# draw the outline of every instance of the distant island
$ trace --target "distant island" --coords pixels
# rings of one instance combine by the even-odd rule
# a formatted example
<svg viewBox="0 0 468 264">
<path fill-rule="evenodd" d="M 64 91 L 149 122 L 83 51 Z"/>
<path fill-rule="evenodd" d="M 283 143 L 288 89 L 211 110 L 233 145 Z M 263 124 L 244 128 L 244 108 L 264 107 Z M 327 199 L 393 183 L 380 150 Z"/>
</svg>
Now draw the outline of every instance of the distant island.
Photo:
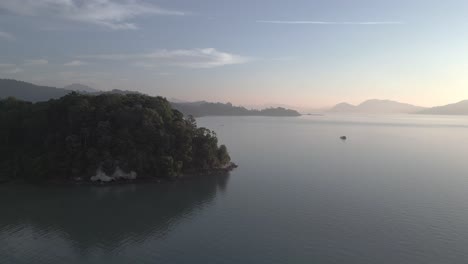
<svg viewBox="0 0 468 264">
<path fill-rule="evenodd" d="M 301 114 L 297 111 L 280 107 L 272 108 L 268 108 L 260 110 L 250 110 L 243 107 L 238 106 L 234 106 L 230 103 L 213 103 L 202 101 L 200 102 L 179 103 L 171 102 L 172 106 L 176 109 L 187 115 L 192 115 L 197 117 L 206 116 L 268 116 L 287 117 L 291 117 L 300 116 Z"/>
<path fill-rule="evenodd" d="M 218 140 L 214 132 L 202 127 L 198 127 L 194 118 L 190 116 L 186 117 L 178 110 L 174 110 L 165 98 L 136 94 L 112 94 L 90 95 L 73 92 L 58 99 L 52 99 L 46 102 L 33 103 L 16 99 L 11 97 L 0 100 L 0 138 L 2 142 L 0 150 L 0 180 L 22 180 L 34 182 L 54 181 L 75 182 L 100 182 L 123 181 L 142 179 L 172 179 L 184 175 L 227 171 L 236 166 L 231 162 L 226 146 L 222 145 L 218 146 Z"/>
</svg>

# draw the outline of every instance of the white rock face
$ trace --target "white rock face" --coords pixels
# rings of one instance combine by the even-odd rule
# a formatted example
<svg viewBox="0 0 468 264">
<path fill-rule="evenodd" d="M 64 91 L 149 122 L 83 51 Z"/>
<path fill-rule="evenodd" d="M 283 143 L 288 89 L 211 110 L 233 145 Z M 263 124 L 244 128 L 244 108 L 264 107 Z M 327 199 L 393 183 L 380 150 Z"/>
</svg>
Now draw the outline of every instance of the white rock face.
<svg viewBox="0 0 468 264">
<path fill-rule="evenodd" d="M 102 168 L 98 168 L 96 174 L 96 175 L 91 177 L 90 180 L 94 182 L 98 181 L 105 182 L 109 182 L 113 180 L 113 179 L 104 173 L 101 169 Z"/>
<path fill-rule="evenodd" d="M 135 180 L 137 177 L 137 173 L 134 171 L 129 172 L 131 173 L 126 173 L 123 171 L 118 167 L 117 167 L 114 173 L 110 176 L 103 172 L 101 168 L 97 168 L 96 175 L 91 177 L 90 180 L 94 182 L 98 181 L 105 182 L 109 182 L 115 180 L 122 179 L 131 180 Z"/>
<path fill-rule="evenodd" d="M 112 176 L 113 179 L 123 179 L 132 180 L 136 179 L 137 175 L 137 173 L 133 171 L 129 172 L 131 173 L 126 173 L 123 171 L 122 171 L 118 166 Z"/>
</svg>

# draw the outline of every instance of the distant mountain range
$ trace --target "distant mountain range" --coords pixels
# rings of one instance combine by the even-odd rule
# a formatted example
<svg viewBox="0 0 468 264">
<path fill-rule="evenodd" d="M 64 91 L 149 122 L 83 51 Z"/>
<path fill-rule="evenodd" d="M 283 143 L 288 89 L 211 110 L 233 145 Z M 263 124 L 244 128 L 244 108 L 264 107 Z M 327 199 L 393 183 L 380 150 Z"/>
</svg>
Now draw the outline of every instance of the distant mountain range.
<svg viewBox="0 0 468 264">
<path fill-rule="evenodd" d="M 421 114 L 444 115 L 468 115 L 468 100 L 461 101 L 457 103 L 434 107 L 430 108 L 426 108 L 396 101 L 371 99 L 364 102 L 358 105 L 354 105 L 347 103 L 340 103 L 329 109 L 324 111 L 328 113 L 360 113 L 383 114 Z M 61 88 L 37 85 L 30 83 L 16 80 L 6 79 L 0 79 L 0 98 L 14 97 L 18 99 L 32 102 L 36 102 L 59 98 L 73 91 L 92 94 L 113 93 L 125 94 L 132 93 L 140 93 L 136 91 L 125 91 L 119 90 L 105 91 L 101 91 L 85 85 L 75 83 Z M 287 107 L 269 107 L 262 110 L 253 110 L 240 106 L 234 106 L 230 103 L 215 103 L 203 101 L 193 102 L 187 102 L 173 98 L 169 100 L 174 108 L 185 114 L 190 114 L 194 116 L 211 116 L 215 115 L 224 116 L 299 116 L 300 113 Z"/>
<path fill-rule="evenodd" d="M 389 100 L 385 100 L 371 99 L 364 102 L 358 105 L 352 105 L 348 103 L 341 103 L 336 105 L 326 112 L 343 113 L 363 113 L 386 114 L 409 113 L 416 113 L 426 109 L 423 107 L 413 105 Z"/>
<path fill-rule="evenodd" d="M 101 91 L 84 85 L 78 84 L 74 84 L 61 88 L 37 85 L 21 81 L 6 79 L 0 79 L 0 98 L 13 97 L 23 100 L 33 102 L 46 101 L 50 99 L 54 99 L 59 98 L 73 91 L 87 93 L 96 93 Z"/>
<path fill-rule="evenodd" d="M 102 91 L 80 84 L 74 84 L 61 88 L 42 86 L 20 81 L 7 79 L 0 79 L 0 98 L 14 97 L 21 100 L 35 102 L 45 101 L 59 98 L 73 91 L 97 95 L 105 93 L 132 94 L 140 92 L 134 91 L 124 91 L 120 90 Z M 196 102 L 183 102 L 177 99 L 177 102 L 171 102 L 172 106 L 176 109 L 187 115 L 200 116 L 211 116 L 215 115 L 224 116 L 300 116 L 301 114 L 294 110 L 279 107 L 275 108 L 269 108 L 261 110 L 251 110 L 238 106 L 234 106 L 229 103 L 225 104 L 221 103 L 212 103 L 204 101 Z"/>
<path fill-rule="evenodd" d="M 383 100 L 371 99 L 373 100 L 368 100 L 358 105 L 354 105 L 347 103 L 340 103 L 329 109 L 327 112 L 334 113 L 360 113 L 383 114 L 418 114 L 441 115 L 468 115 L 468 100 L 461 101 L 457 103 L 427 108 L 389 100 Z"/>
<path fill-rule="evenodd" d="M 60 88 L 44 86 L 40 86 L 25 82 L 15 80 L 5 79 L 0 79 L 0 98 L 14 97 L 18 99 L 33 102 L 46 101 L 50 99 L 54 99 L 59 98 L 71 92 L 71 91 Z"/>
<path fill-rule="evenodd" d="M 457 103 L 447 105 L 443 106 L 439 106 L 426 109 L 419 112 L 418 113 L 418 114 L 422 114 L 443 115 L 468 115 L 468 100 L 464 100 Z"/>
</svg>

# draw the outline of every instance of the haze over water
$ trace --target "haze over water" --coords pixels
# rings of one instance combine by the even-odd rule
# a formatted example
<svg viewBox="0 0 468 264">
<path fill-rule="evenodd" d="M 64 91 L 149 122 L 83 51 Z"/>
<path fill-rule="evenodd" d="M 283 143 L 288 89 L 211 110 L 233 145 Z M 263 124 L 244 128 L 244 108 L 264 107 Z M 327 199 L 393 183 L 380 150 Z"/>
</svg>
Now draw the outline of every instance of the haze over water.
<svg viewBox="0 0 468 264">
<path fill-rule="evenodd" d="M 228 175 L 165 184 L 98 187 L 40 187 L 9 185 L 0 186 L 0 204 L 2 211 L 0 222 L 0 263 L 393 263 L 464 263 L 468 257 L 468 165 L 466 159 L 468 140 L 468 118 L 455 116 L 386 116 L 328 115 L 293 118 L 241 117 L 207 117 L 198 119 L 199 125 L 215 130 L 221 142 L 227 145 L 233 159 L 240 166 Z M 349 140 L 339 140 L 345 134 Z"/>
</svg>

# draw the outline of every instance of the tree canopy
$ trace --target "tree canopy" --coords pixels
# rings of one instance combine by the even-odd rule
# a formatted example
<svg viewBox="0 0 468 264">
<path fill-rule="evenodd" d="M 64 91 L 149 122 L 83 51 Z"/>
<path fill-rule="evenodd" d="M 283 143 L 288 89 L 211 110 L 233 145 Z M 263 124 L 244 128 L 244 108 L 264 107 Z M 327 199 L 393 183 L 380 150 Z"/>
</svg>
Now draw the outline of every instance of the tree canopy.
<svg viewBox="0 0 468 264">
<path fill-rule="evenodd" d="M 173 109 L 167 100 L 161 97 L 154 97 L 138 94 L 104 94 L 95 96 L 71 93 L 61 98 L 38 103 L 27 102 L 11 98 L 0 100 L 0 178 L 18 178 L 34 181 L 41 181 L 49 179 L 67 179 L 79 177 L 86 179 L 95 174 L 98 168 L 110 176 L 118 169 L 127 172 L 134 171 L 141 177 L 174 177 L 187 172 L 219 168 L 231 162 L 225 145 L 218 146 L 218 140 L 215 133 L 206 128 L 198 127 L 193 117 L 184 117 L 182 113 Z"/>
</svg>

